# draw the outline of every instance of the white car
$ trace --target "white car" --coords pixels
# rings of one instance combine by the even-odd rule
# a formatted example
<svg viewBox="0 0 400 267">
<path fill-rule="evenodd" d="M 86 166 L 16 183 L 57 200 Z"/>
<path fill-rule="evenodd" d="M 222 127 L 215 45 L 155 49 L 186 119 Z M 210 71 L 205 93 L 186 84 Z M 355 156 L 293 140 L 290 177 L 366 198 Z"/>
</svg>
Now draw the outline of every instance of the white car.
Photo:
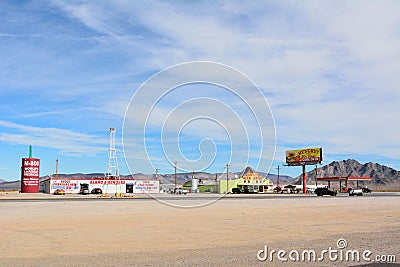
<svg viewBox="0 0 400 267">
<path fill-rule="evenodd" d="M 184 194 L 185 196 L 188 192 L 189 194 L 189 191 L 185 189 L 179 188 L 175 188 L 174 193 L 175 194 L 180 194 L 178 195 Z"/>
<path fill-rule="evenodd" d="M 314 193 L 316 188 L 311 187 L 307 187 L 307 191 L 310 193 Z"/>
<path fill-rule="evenodd" d="M 363 194 L 363 193 L 362 189 L 352 189 L 350 188 L 348 192 L 349 192 L 349 196 L 362 196 Z"/>
</svg>

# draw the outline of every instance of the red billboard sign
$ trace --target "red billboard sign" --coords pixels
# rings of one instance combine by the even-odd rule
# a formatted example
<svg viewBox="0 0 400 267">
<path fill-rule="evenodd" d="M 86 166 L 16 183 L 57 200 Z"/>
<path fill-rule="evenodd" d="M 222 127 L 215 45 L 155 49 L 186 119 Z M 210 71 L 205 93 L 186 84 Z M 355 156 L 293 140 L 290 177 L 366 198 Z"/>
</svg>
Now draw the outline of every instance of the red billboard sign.
<svg viewBox="0 0 400 267">
<path fill-rule="evenodd" d="M 34 158 L 22 158 L 21 177 L 21 192 L 24 193 L 37 193 L 39 192 L 39 188 L 40 166 L 40 159 Z"/>
<path fill-rule="evenodd" d="M 302 165 L 310 165 L 320 163 L 322 160 L 322 148 L 310 148 L 306 149 L 292 150 L 286 151 L 286 163 L 291 166 Z"/>
</svg>

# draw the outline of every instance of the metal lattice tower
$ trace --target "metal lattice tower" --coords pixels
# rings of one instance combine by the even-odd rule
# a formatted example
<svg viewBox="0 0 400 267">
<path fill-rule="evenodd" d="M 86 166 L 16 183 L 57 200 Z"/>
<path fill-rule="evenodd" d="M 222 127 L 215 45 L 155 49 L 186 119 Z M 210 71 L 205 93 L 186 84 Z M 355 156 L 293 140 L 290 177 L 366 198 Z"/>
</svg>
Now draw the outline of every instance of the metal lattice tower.
<svg viewBox="0 0 400 267">
<path fill-rule="evenodd" d="M 110 180 L 112 180 L 116 181 L 116 191 L 115 195 L 117 198 L 119 194 L 118 191 L 118 186 L 121 187 L 118 166 L 117 154 L 116 149 L 116 129 L 114 128 L 110 128 L 110 140 L 109 138 L 110 145 L 109 149 L 108 158 L 105 175 L 105 180 L 103 190 L 105 186 L 106 188 L 106 196 L 108 196 L 107 191 Z M 122 195 L 122 192 L 119 193 Z"/>
</svg>

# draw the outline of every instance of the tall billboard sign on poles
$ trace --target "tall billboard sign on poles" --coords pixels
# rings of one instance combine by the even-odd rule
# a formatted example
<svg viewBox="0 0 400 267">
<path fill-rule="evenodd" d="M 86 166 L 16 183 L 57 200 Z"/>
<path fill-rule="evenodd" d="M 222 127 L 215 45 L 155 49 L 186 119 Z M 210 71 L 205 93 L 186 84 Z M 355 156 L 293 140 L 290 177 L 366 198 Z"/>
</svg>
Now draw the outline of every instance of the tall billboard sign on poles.
<svg viewBox="0 0 400 267">
<path fill-rule="evenodd" d="M 309 149 L 290 150 L 286 151 L 286 164 L 289 166 L 313 165 L 323 162 L 322 161 L 322 148 L 307 148 Z"/>
<path fill-rule="evenodd" d="M 303 193 L 306 193 L 306 170 L 305 166 L 308 165 L 313 165 L 318 164 L 322 162 L 322 148 L 310 148 L 306 149 L 292 150 L 286 151 L 286 164 L 289 166 L 302 166 L 303 189 Z"/>
<path fill-rule="evenodd" d="M 39 188 L 40 166 L 40 159 L 36 158 L 22 158 L 21 179 L 21 192 L 24 193 L 37 193 L 39 192 Z"/>
</svg>

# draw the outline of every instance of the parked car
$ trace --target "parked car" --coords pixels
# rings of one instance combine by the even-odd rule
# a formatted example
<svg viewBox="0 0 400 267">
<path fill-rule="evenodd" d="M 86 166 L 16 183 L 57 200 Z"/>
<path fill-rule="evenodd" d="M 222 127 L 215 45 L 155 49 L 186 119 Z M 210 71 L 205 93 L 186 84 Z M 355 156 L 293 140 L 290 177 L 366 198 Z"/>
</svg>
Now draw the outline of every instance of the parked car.
<svg viewBox="0 0 400 267">
<path fill-rule="evenodd" d="M 312 187 L 307 187 L 306 190 L 310 193 L 315 193 L 315 189 L 317 189 Z"/>
<path fill-rule="evenodd" d="M 280 193 L 282 190 L 283 189 L 279 186 L 278 186 L 274 188 L 273 191 L 275 193 Z"/>
<path fill-rule="evenodd" d="M 335 196 L 337 195 L 337 191 L 326 187 L 319 187 L 321 188 L 316 188 L 315 191 L 314 191 L 317 196 L 321 196 L 326 195 Z"/>
<path fill-rule="evenodd" d="M 61 189 L 57 189 L 54 191 L 54 195 L 65 195 L 65 190 Z"/>
<path fill-rule="evenodd" d="M 81 194 L 85 195 L 90 193 L 89 188 L 89 184 L 85 183 L 81 183 L 80 185 L 80 189 L 79 194 Z"/>
<path fill-rule="evenodd" d="M 254 194 L 258 193 L 258 190 L 254 188 L 249 188 L 248 191 L 249 194 Z"/>
<path fill-rule="evenodd" d="M 232 193 L 234 194 L 238 194 L 242 193 L 240 188 L 232 188 Z"/>
<path fill-rule="evenodd" d="M 186 195 L 189 191 L 185 189 L 181 188 L 175 188 L 174 193 L 175 194 L 179 194 L 179 195 L 183 194 Z"/>
<path fill-rule="evenodd" d="M 302 190 L 298 189 L 295 185 L 286 185 L 281 192 L 282 193 L 298 193 Z"/>
<path fill-rule="evenodd" d="M 363 193 L 362 189 L 355 189 L 349 188 L 349 196 L 362 196 L 363 194 Z"/>
<path fill-rule="evenodd" d="M 99 188 L 93 188 L 95 189 L 91 190 L 91 194 L 102 194 L 102 190 Z"/>
<path fill-rule="evenodd" d="M 362 190 L 363 193 L 370 193 L 373 191 L 367 187 L 363 187 Z"/>
</svg>

